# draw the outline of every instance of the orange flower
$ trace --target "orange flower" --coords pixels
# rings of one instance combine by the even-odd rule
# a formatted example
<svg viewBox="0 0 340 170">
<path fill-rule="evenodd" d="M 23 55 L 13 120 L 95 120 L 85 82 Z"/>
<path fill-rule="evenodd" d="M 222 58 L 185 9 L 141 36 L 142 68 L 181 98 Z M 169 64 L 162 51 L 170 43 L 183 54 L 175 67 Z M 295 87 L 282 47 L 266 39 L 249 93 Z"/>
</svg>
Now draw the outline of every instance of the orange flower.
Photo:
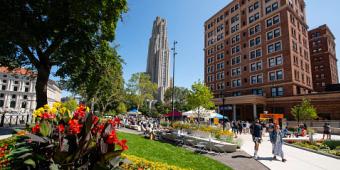
<svg viewBox="0 0 340 170">
<path fill-rule="evenodd" d="M 40 131 L 40 127 L 39 124 L 36 124 L 32 129 L 32 133 L 36 133 Z"/>
</svg>

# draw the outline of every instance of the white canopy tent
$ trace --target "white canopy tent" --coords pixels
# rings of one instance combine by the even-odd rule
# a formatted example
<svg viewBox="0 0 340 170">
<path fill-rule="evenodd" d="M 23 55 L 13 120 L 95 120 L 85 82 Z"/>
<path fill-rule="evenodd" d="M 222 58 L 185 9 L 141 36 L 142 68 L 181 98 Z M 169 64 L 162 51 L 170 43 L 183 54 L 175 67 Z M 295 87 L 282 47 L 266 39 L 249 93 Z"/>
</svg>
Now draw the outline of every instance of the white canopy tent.
<svg viewBox="0 0 340 170">
<path fill-rule="evenodd" d="M 215 110 L 208 110 L 202 107 L 199 107 L 194 109 L 183 113 L 183 117 L 184 116 L 195 118 L 198 118 L 199 115 L 200 118 L 209 119 L 215 112 Z"/>
</svg>

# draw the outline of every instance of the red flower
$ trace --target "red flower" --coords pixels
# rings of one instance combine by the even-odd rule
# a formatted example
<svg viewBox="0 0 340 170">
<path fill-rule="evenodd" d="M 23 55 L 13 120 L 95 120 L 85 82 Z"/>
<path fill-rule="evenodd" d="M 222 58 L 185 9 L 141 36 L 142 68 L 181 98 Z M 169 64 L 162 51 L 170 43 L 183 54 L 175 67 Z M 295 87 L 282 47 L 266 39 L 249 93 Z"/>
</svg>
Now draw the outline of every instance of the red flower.
<svg viewBox="0 0 340 170">
<path fill-rule="evenodd" d="M 42 118 L 45 119 L 49 119 L 50 117 L 50 116 L 46 111 L 44 114 L 43 112 Z"/>
<path fill-rule="evenodd" d="M 70 133 L 72 134 L 76 134 L 80 133 L 80 132 L 82 125 L 78 123 L 78 120 L 74 119 L 73 119 L 68 122 L 70 126 Z"/>
<path fill-rule="evenodd" d="M 58 128 L 58 132 L 63 133 L 64 133 L 65 128 L 63 124 L 60 124 L 56 127 Z"/>
<path fill-rule="evenodd" d="M 101 134 L 104 128 L 104 124 L 101 124 L 97 125 L 93 128 L 91 130 L 93 134 Z"/>
<path fill-rule="evenodd" d="M 40 127 L 39 124 L 37 124 L 33 127 L 32 128 L 32 133 L 36 133 L 40 131 Z"/>
<path fill-rule="evenodd" d="M 85 106 L 81 104 L 74 113 L 74 118 L 76 119 L 80 119 L 84 117 L 85 116 L 86 108 Z"/>
<path fill-rule="evenodd" d="M 112 127 L 115 127 L 116 126 L 116 122 L 114 120 L 110 119 L 109 121 L 108 119 L 108 123 L 111 124 Z"/>
<path fill-rule="evenodd" d="M 115 123 L 119 125 L 120 123 L 120 119 L 117 117 L 116 116 L 114 120 L 115 122 Z"/>
<path fill-rule="evenodd" d="M 116 134 L 115 130 L 112 130 L 108 137 L 107 136 L 106 143 L 110 144 L 117 143 L 119 142 L 119 141 Z"/>
<path fill-rule="evenodd" d="M 127 144 L 126 146 L 127 141 L 128 140 L 124 139 L 122 140 L 117 143 L 122 149 L 123 150 L 127 150 L 128 148 Z"/>
<path fill-rule="evenodd" d="M 97 116 L 93 116 L 92 119 L 92 123 L 95 125 L 98 123 L 99 119 Z"/>
</svg>

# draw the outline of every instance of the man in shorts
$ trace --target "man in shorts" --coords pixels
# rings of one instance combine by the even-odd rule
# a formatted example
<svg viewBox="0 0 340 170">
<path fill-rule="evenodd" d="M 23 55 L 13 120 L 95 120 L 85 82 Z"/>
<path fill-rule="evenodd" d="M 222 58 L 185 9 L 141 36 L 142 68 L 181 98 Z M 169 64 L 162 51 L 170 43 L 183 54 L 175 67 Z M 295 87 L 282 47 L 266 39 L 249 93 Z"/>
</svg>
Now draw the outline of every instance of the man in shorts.
<svg viewBox="0 0 340 170">
<path fill-rule="evenodd" d="M 256 159 L 258 158 L 257 153 L 258 153 L 259 145 L 261 142 L 262 138 L 262 134 L 263 128 L 261 124 L 260 125 L 259 120 L 256 120 L 255 123 L 252 124 L 250 128 L 251 130 L 252 137 L 255 144 L 254 149 L 254 158 Z"/>
</svg>

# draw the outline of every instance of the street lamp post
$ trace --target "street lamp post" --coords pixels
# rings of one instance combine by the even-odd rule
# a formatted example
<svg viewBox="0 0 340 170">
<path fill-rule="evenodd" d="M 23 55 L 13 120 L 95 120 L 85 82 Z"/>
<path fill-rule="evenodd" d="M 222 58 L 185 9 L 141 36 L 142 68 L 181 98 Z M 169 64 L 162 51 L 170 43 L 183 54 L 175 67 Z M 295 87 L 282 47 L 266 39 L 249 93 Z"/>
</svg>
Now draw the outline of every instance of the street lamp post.
<svg viewBox="0 0 340 170">
<path fill-rule="evenodd" d="M 221 90 L 220 95 L 222 98 L 222 112 L 221 112 L 223 116 L 223 130 L 225 130 L 226 123 L 225 120 L 225 101 L 224 94 Z"/>
<path fill-rule="evenodd" d="M 175 108 L 174 103 L 174 94 L 175 84 L 174 86 L 175 82 L 174 84 L 175 80 L 175 57 L 177 53 L 176 52 L 176 44 L 179 42 L 175 41 L 173 43 L 173 48 L 170 49 L 173 50 L 173 72 L 172 87 L 172 121 L 174 121 L 174 112 Z"/>
</svg>

